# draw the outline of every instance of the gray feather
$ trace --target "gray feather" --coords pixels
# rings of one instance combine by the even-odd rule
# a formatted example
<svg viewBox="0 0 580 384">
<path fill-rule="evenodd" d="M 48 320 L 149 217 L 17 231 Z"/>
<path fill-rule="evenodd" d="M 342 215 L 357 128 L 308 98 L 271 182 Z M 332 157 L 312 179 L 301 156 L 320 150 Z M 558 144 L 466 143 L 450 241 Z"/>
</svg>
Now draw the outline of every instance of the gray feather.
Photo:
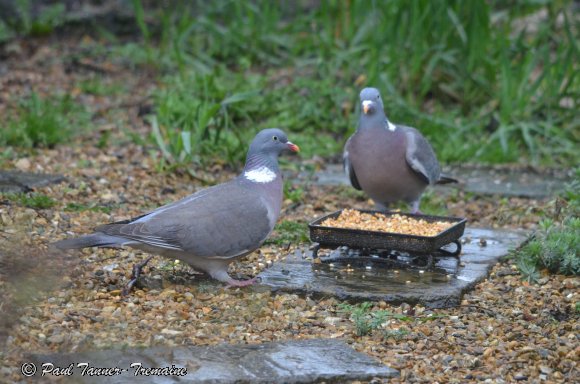
<svg viewBox="0 0 580 384">
<path fill-rule="evenodd" d="M 55 242 L 51 244 L 53 246 L 57 248 L 62 250 L 69 249 L 79 249 L 89 247 L 118 247 L 122 245 L 125 240 L 117 237 L 109 236 L 104 234 L 98 233 L 93 233 L 95 234 L 86 235 L 76 238 L 66 239 Z"/>
<path fill-rule="evenodd" d="M 201 257 L 235 257 L 243 250 L 256 249 L 271 231 L 268 218 L 268 209 L 259 196 L 259 191 L 243 186 L 236 180 L 207 189 L 125 224 L 109 224 L 96 228 L 102 233 L 169 250 L 175 250 Z"/>
<path fill-rule="evenodd" d="M 455 183 L 459 183 L 459 181 L 458 180 L 444 174 L 441 174 L 439 179 L 437 182 L 437 184 L 446 184 Z"/>
<path fill-rule="evenodd" d="M 351 185 L 358 190 L 362 190 L 362 189 L 356 175 L 355 171 L 349 158 L 350 137 L 345 144 L 345 149 L 343 153 L 343 164 L 345 172 L 350 181 Z"/>
<path fill-rule="evenodd" d="M 432 147 L 422 134 L 415 128 L 403 126 L 398 126 L 398 128 L 403 130 L 407 136 L 406 160 L 408 164 L 413 170 L 421 175 L 425 179 L 428 184 L 434 184 L 440 179 L 440 167 L 434 151 Z"/>
</svg>

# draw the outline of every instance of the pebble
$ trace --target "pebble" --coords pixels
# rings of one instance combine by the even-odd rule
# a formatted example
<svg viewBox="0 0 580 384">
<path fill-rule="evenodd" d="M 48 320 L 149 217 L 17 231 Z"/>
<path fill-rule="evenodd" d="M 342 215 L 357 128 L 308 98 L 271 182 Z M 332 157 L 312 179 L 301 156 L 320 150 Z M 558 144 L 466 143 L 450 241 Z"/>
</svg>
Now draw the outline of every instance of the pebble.
<svg viewBox="0 0 580 384">
<path fill-rule="evenodd" d="M 161 332 L 162 334 L 169 335 L 173 336 L 180 335 L 184 332 L 175 330 L 169 329 L 165 329 L 167 328 L 161 330 Z"/>
<path fill-rule="evenodd" d="M 50 343 L 56 344 L 60 344 L 64 342 L 64 335 L 62 334 L 56 334 L 51 336 L 46 340 Z"/>
</svg>

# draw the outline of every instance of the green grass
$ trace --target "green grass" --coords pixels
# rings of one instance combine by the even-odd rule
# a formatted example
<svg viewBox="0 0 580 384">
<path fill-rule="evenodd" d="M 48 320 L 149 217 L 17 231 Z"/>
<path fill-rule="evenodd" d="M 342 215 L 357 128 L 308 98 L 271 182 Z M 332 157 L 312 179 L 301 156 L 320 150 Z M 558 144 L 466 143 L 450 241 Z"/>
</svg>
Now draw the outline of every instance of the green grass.
<svg viewBox="0 0 580 384">
<path fill-rule="evenodd" d="M 303 201 L 305 193 L 303 186 L 293 185 L 290 181 L 286 180 L 284 182 L 284 198 L 290 200 L 294 203 L 300 203 Z"/>
<path fill-rule="evenodd" d="M 85 93 L 90 94 L 97 96 L 106 96 L 119 94 L 125 91 L 123 84 L 117 83 L 112 83 L 106 82 L 102 79 L 98 77 L 92 77 L 78 82 L 77 86 L 81 91 Z"/>
<path fill-rule="evenodd" d="M 490 163 L 520 161 L 536 164 L 575 164 L 580 158 L 575 146 L 580 132 L 575 106 L 580 92 L 577 27 L 568 8 L 571 2 L 519 2 L 507 6 L 501 2 L 448 0 L 441 2 L 419 1 L 360 2 L 324 1 L 318 7 L 265 1 L 199 3 L 179 2 L 172 8 L 143 9 L 140 1 L 135 0 L 136 21 L 143 35 L 141 46 L 132 44 L 131 55 L 140 55 L 136 60 L 167 73 L 156 96 L 160 134 L 155 136 L 158 146 L 162 141 L 167 149 L 164 161 L 177 164 L 214 156 L 220 151 L 232 162 L 242 162 L 248 140 L 261 128 L 277 126 L 287 130 L 304 147 L 303 156 L 336 154 L 356 125 L 358 91 L 366 85 L 376 86 L 382 91 L 388 115 L 393 121 L 418 127 L 433 143 L 441 160 L 447 162 L 476 161 Z M 533 32 L 517 31 L 512 27 L 519 19 L 543 8 L 547 9 L 550 17 L 539 23 Z M 558 15 L 564 16 L 562 25 L 555 22 Z M 228 97 L 234 97 L 236 102 L 226 106 Z"/>
<path fill-rule="evenodd" d="M 15 116 L 6 119 L 0 132 L 0 145 L 5 145 L 19 147 L 52 147 L 57 144 L 69 141 L 76 133 L 85 129 L 90 123 L 89 115 L 81 104 L 77 104 L 69 95 L 61 96 L 56 95 L 44 98 L 33 92 L 29 97 L 20 100 Z"/>
<path fill-rule="evenodd" d="M 305 243 L 309 241 L 307 223 L 299 221 L 283 220 L 275 226 L 274 233 L 264 244 L 286 245 L 291 244 Z"/>
<path fill-rule="evenodd" d="M 30 193 L 28 194 L 21 193 L 17 194 L 6 194 L 4 195 L 7 199 L 25 207 L 35 209 L 48 209 L 53 207 L 57 205 L 57 201 L 46 195 L 38 193 Z"/>
<path fill-rule="evenodd" d="M 177 75 L 165 77 L 163 86 L 155 92 L 156 114 L 150 121 L 152 126 L 153 138 L 163 154 L 163 161 L 168 165 L 179 165 L 195 161 L 199 163 L 204 158 L 220 157 L 229 160 L 241 161 L 247 151 L 246 144 L 250 138 L 249 129 L 243 129 L 239 124 L 251 124 L 250 112 L 259 107 L 256 98 L 259 86 L 250 79 L 237 75 L 228 73 L 224 75 L 218 72 L 211 75 L 199 75 L 189 71 L 188 75 Z M 257 77 L 253 77 L 257 81 L 261 80 Z M 235 89 L 235 94 L 230 90 Z"/>
<path fill-rule="evenodd" d="M 48 4 L 40 6 L 39 12 L 33 12 L 33 0 L 15 0 L 17 1 L 6 2 L 0 10 L 4 13 L 0 18 L 0 43 L 7 41 L 19 35 L 44 36 L 50 34 L 56 28 L 64 23 L 65 5 L 61 3 L 53 4 Z M 36 2 L 35 8 L 38 8 L 38 2 Z"/>
<path fill-rule="evenodd" d="M 383 324 L 390 319 L 397 319 L 401 321 L 410 321 L 413 319 L 404 315 L 397 314 L 384 310 L 372 310 L 373 304 L 369 302 L 365 302 L 355 305 L 343 303 L 339 306 L 340 311 L 348 315 L 350 320 L 355 324 L 355 334 L 358 336 L 363 336 L 371 334 L 375 330 L 381 329 Z M 387 329 L 383 329 L 383 336 L 386 338 L 400 338 L 408 334 L 407 330 L 402 329 L 395 331 Z"/>
<path fill-rule="evenodd" d="M 101 39 L 110 43 L 97 45 L 94 53 L 138 71 L 142 66 L 160 75 L 154 79 L 160 86 L 154 91 L 155 111 L 150 140 L 161 152 L 160 168 L 188 167 L 192 162 L 202 165 L 219 158 L 238 166 L 243 162 L 248 141 L 262 128 L 279 127 L 288 131 L 290 138 L 302 147 L 302 156 L 332 156 L 340 152 L 346 138 L 355 130 L 358 112 L 358 93 L 363 86 L 375 86 L 382 91 L 388 116 L 392 121 L 417 127 L 429 138 L 442 162 L 520 162 L 544 165 L 571 165 L 580 162 L 576 144 L 580 139 L 580 121 L 577 116 L 580 87 L 578 21 L 572 13 L 572 0 L 552 1 L 523 0 L 513 1 L 458 0 L 376 1 L 272 2 L 267 0 L 206 2 L 176 1 L 169 6 L 132 0 L 136 26 L 142 38 L 136 42 L 101 32 Z M 28 0 L 17 1 L 17 16 L 0 24 L 0 39 L 12 32 L 32 34 L 34 22 L 54 27 L 63 22 L 62 6 L 46 7 L 34 20 L 30 17 Z M 27 137 L 26 146 L 55 145 L 54 134 L 18 133 L 26 130 L 22 124 L 9 135 L 11 142 L 22 141 L 15 134 Z M 124 91 L 94 80 L 80 82 L 81 91 L 99 96 Z M 544 9 L 548 17 L 532 24 L 522 19 Z M 5 129 L 0 134 L 0 143 L 7 143 Z M 31 129 L 37 133 L 51 128 Z"/>
</svg>

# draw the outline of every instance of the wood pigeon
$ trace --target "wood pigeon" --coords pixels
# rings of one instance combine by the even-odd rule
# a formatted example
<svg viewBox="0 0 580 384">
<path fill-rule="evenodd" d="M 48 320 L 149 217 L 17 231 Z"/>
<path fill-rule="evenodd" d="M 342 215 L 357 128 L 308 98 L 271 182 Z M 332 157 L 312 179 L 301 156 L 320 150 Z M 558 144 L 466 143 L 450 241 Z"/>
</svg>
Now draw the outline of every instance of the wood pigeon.
<svg viewBox="0 0 580 384">
<path fill-rule="evenodd" d="M 189 196 L 133 219 L 99 226 L 92 234 L 56 242 L 54 246 L 60 249 L 75 249 L 89 247 L 118 247 L 127 246 L 187 263 L 195 269 L 206 272 L 213 278 L 232 286 L 245 286 L 254 283 L 255 279 L 243 281 L 233 279 L 228 274 L 228 265 L 234 260 L 245 256 L 260 247 L 272 231 L 280 213 L 283 196 L 283 182 L 278 163 L 278 156 L 285 150 L 299 152 L 298 146 L 289 141 L 285 133 L 279 129 L 265 129 L 258 133 L 251 143 L 243 172 L 232 180 L 197 192 Z"/>
<path fill-rule="evenodd" d="M 428 185 L 449 183 L 458 181 L 441 174 L 440 167 L 432 147 L 422 134 L 415 128 L 393 124 L 387 119 L 379 91 L 374 88 L 365 88 L 360 92 L 361 113 L 357 130 L 348 140 L 345 145 L 343 156 L 345 171 L 350 180 L 352 186 L 367 193 L 375 202 L 378 208 L 382 210 L 387 210 L 389 204 L 399 201 L 404 201 L 411 204 L 411 213 L 419 213 L 420 197 Z"/>
</svg>

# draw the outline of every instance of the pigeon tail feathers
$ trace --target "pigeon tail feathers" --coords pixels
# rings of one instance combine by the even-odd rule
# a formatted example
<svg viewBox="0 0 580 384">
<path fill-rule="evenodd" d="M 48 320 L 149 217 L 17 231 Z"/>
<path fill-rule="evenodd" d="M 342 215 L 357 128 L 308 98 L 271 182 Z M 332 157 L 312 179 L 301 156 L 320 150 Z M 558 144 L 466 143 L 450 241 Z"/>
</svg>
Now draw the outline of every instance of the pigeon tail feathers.
<svg viewBox="0 0 580 384">
<path fill-rule="evenodd" d="M 78 249 L 90 247 L 118 247 L 122 245 L 122 240 L 117 237 L 107 235 L 98 233 L 87 235 L 76 238 L 66 239 L 55 242 L 50 245 L 62 250 L 69 249 Z"/>
<path fill-rule="evenodd" d="M 435 183 L 438 184 L 446 184 L 455 183 L 459 183 L 459 181 L 458 180 L 448 176 L 441 174 L 439 180 Z"/>
</svg>

